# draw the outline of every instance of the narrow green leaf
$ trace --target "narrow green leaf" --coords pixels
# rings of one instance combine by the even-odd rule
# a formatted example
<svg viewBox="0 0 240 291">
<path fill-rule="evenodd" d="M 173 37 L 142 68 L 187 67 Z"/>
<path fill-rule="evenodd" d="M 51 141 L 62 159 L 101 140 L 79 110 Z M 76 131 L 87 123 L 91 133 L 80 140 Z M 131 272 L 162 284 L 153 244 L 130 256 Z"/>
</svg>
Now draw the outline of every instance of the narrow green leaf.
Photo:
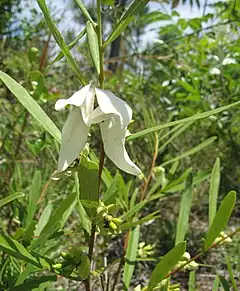
<svg viewBox="0 0 240 291">
<path fill-rule="evenodd" d="M 188 127 L 192 125 L 194 121 L 193 121 L 179 126 L 181 127 L 170 137 L 168 139 L 159 149 L 159 153 L 160 152 L 169 144 L 185 131 Z"/>
<path fill-rule="evenodd" d="M 175 244 L 176 245 L 182 241 L 184 241 L 184 239 L 188 229 L 188 224 L 191 206 L 192 202 L 193 194 L 193 181 L 192 174 L 190 173 L 187 180 L 186 185 L 186 187 L 183 193 L 181 198 L 180 209 L 177 225 L 176 235 Z"/>
<path fill-rule="evenodd" d="M 125 258 L 125 262 L 123 274 L 123 282 L 125 290 L 129 290 L 130 283 L 132 278 L 135 266 L 137 256 L 139 239 L 140 233 L 140 226 L 138 226 L 132 230 L 131 231 L 129 235 L 129 238 L 127 250 Z"/>
<path fill-rule="evenodd" d="M 91 229 L 91 220 L 87 214 L 80 200 L 80 189 L 78 173 L 76 171 L 74 174 L 75 184 L 75 188 L 77 195 L 77 211 L 80 218 L 80 221 L 84 230 L 90 235 Z"/>
<path fill-rule="evenodd" d="M 57 275 L 48 275 L 44 276 L 34 276 L 30 278 L 25 280 L 24 283 L 14 287 L 9 290 L 10 291 L 31 291 L 37 289 L 35 290 L 40 290 L 41 284 L 43 284 L 47 282 L 56 282 L 57 280 Z"/>
<path fill-rule="evenodd" d="M 157 211 L 156 211 L 136 221 L 124 223 L 121 224 L 120 227 L 121 230 L 129 229 L 138 226 L 136 225 L 141 225 L 151 220 L 154 220 L 160 217 L 161 216 L 156 214 L 159 214 L 160 210 L 159 210 Z"/>
<path fill-rule="evenodd" d="M 230 291 L 230 287 L 228 281 L 223 277 L 225 276 L 219 275 L 220 282 L 224 290 L 225 291 Z"/>
<path fill-rule="evenodd" d="M 79 181 L 80 185 L 80 200 L 82 204 L 85 208 L 87 213 L 91 218 L 95 217 L 99 201 L 98 194 L 98 168 L 97 164 L 89 160 L 83 156 L 81 156 L 81 160 L 78 172 Z"/>
<path fill-rule="evenodd" d="M 148 287 L 148 291 L 152 291 L 154 287 L 163 280 L 164 280 L 165 276 L 172 270 L 179 261 L 183 255 L 185 251 L 186 247 L 186 242 L 182 242 L 177 245 L 171 250 L 163 257 L 162 258 L 153 271 L 151 275 Z"/>
<path fill-rule="evenodd" d="M 26 90 L 25 88 L 24 88 L 8 75 L 1 71 L 0 72 L 0 77 L 5 84 L 8 88 L 19 101 L 28 111 L 38 122 L 47 132 L 49 132 L 59 143 L 61 139 L 61 134 L 59 130 L 53 122 L 37 103 L 29 94 Z"/>
<path fill-rule="evenodd" d="M 216 276 L 213 283 L 212 291 L 218 291 L 219 289 L 220 280 L 218 275 L 216 275 Z"/>
<path fill-rule="evenodd" d="M 119 172 L 117 172 L 113 179 L 111 184 L 107 189 L 103 197 L 103 202 L 107 205 L 116 203 L 116 198 L 118 198 L 120 193 L 122 192 L 122 193 L 126 191 L 126 186 L 122 177 Z"/>
<path fill-rule="evenodd" d="M 35 249 L 38 247 L 43 245 L 54 233 L 56 231 L 62 226 L 62 220 L 64 216 L 64 214 L 72 204 L 73 202 L 74 204 L 77 197 L 76 196 L 76 192 L 74 192 L 69 195 L 61 202 L 59 206 L 50 218 L 48 222 L 42 231 L 40 236 L 32 241 L 31 245 L 31 249 Z"/>
<path fill-rule="evenodd" d="M 41 232 L 45 226 L 48 222 L 52 212 L 53 205 L 51 204 L 47 204 L 47 205 L 44 209 L 39 219 L 34 232 L 34 236 L 38 236 L 42 233 Z"/>
<path fill-rule="evenodd" d="M 236 106 L 240 105 L 240 101 L 237 101 L 237 102 L 211 110 L 201 113 L 199 113 L 190 117 L 189 117 L 175 121 L 170 122 L 160 125 L 155 126 L 150 128 L 145 129 L 129 136 L 125 139 L 128 141 L 138 138 L 142 137 L 153 132 L 158 131 L 162 129 L 174 126 L 188 122 L 196 120 L 198 120 L 220 113 L 229 109 Z"/>
<path fill-rule="evenodd" d="M 87 37 L 88 41 L 88 45 L 91 57 L 95 67 L 98 74 L 99 76 L 100 72 L 100 54 L 99 50 L 98 37 L 93 25 L 89 20 L 86 25 Z"/>
<path fill-rule="evenodd" d="M 236 199 L 236 192 L 232 191 L 231 190 L 223 200 L 216 214 L 209 230 L 206 236 L 205 245 L 204 247 L 206 251 L 210 246 L 211 246 L 215 239 L 219 236 L 221 231 L 223 231 L 227 224 L 232 212 Z"/>
<path fill-rule="evenodd" d="M 91 22 L 92 24 L 96 24 L 95 23 L 88 12 L 87 8 L 85 6 L 82 1 L 83 0 L 75 0 L 78 6 L 82 12 L 85 18 Z"/>
<path fill-rule="evenodd" d="M 219 188 L 220 182 L 220 160 L 221 159 L 217 158 L 214 165 L 211 176 L 210 184 L 209 201 L 209 227 L 210 227 L 212 223 L 216 213 L 217 207 L 217 201 Z"/>
<path fill-rule="evenodd" d="M 233 291 L 238 291 L 237 283 L 234 277 L 233 271 L 230 260 L 228 255 L 226 255 L 226 263 L 229 275 L 232 285 L 232 287 Z"/>
<path fill-rule="evenodd" d="M 189 291 L 195 291 L 197 290 L 196 285 L 196 271 L 194 270 L 195 271 L 191 271 L 189 275 L 188 290 Z"/>
<path fill-rule="evenodd" d="M 27 210 L 26 227 L 26 228 L 31 224 L 35 214 L 37 207 L 37 202 L 41 194 L 41 173 L 40 171 L 36 171 L 33 178 L 29 193 L 29 198 Z"/>
<path fill-rule="evenodd" d="M 42 267 L 41 265 L 36 258 L 31 255 L 25 248 L 24 246 L 15 240 L 11 238 L 5 234 L 2 234 L 0 237 L 0 250 L 1 250 L 13 257 L 23 260 L 32 264 L 36 266 L 41 268 Z"/>
<path fill-rule="evenodd" d="M 45 20 L 54 37 L 54 38 L 61 49 L 69 65 L 73 71 L 77 76 L 82 84 L 82 85 L 86 85 L 87 83 L 84 77 L 79 69 L 79 67 L 73 57 L 70 51 L 61 34 L 54 23 L 53 19 L 51 17 L 46 4 L 45 0 L 37 0 L 38 4 L 44 15 Z"/>
<path fill-rule="evenodd" d="M 195 89 L 188 83 L 183 81 L 178 81 L 179 84 L 187 91 L 193 94 L 199 95 L 199 92 Z"/>
<path fill-rule="evenodd" d="M 17 192 L 15 193 L 10 195 L 0 200 L 0 208 L 8 203 L 9 203 L 14 200 L 25 196 L 25 194 L 21 192 Z"/>
<path fill-rule="evenodd" d="M 68 49 L 71 50 L 78 42 L 85 34 L 86 33 L 86 29 L 84 28 L 78 35 L 75 40 L 74 40 L 68 45 Z M 48 66 L 48 68 L 56 62 L 60 61 L 64 56 L 63 52 L 62 51 L 60 52 L 59 53 Z"/>
<path fill-rule="evenodd" d="M 103 45 L 103 48 L 105 48 L 113 41 L 123 32 L 130 22 L 134 20 L 134 15 L 138 13 L 148 4 L 149 0 L 134 0 L 130 6 L 127 10 L 122 16 L 110 35 L 106 41 Z"/>
<path fill-rule="evenodd" d="M 192 155 L 199 151 L 203 149 L 213 142 L 218 138 L 216 137 L 211 137 L 194 147 L 187 151 L 172 159 L 167 161 L 160 165 L 163 166 L 163 167 L 169 164 L 184 158 L 189 157 L 187 156 Z"/>
</svg>

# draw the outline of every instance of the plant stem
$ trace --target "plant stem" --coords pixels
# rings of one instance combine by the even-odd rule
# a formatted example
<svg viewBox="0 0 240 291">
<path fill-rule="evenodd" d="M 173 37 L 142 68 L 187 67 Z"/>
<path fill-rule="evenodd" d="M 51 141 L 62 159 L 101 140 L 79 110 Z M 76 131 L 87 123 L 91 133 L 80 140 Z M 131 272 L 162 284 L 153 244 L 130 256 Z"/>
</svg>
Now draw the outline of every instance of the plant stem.
<svg viewBox="0 0 240 291">
<path fill-rule="evenodd" d="M 101 0 L 97 0 L 97 19 L 98 25 L 97 30 L 98 40 L 100 59 L 100 69 L 99 80 L 100 88 L 104 89 L 104 52 L 102 46 L 103 42 L 102 37 L 102 23 L 101 6 Z"/>
<path fill-rule="evenodd" d="M 99 82 L 100 88 L 104 89 L 104 53 L 102 49 L 102 28 L 101 7 L 101 0 L 97 0 L 97 18 L 98 22 L 97 31 L 100 59 L 100 67 Z M 98 178 L 98 200 L 100 197 L 101 178 L 104 164 L 104 162 L 105 154 L 102 140 L 101 142 L 100 153 L 99 163 Z M 94 248 L 95 238 L 96 228 L 96 224 L 93 220 L 92 225 L 91 234 L 89 242 L 89 252 L 88 254 L 90 262 L 92 261 L 93 252 Z M 85 282 L 85 287 L 86 291 L 90 291 L 91 290 L 90 283 L 90 278 L 88 278 Z"/>
<path fill-rule="evenodd" d="M 228 238 L 233 237 L 236 233 L 240 232 L 240 227 L 233 232 L 228 235 L 224 236 L 223 238 L 218 241 L 214 243 L 208 248 L 203 252 L 199 253 L 184 264 L 170 272 L 169 274 L 165 276 L 165 279 L 178 272 L 182 269 L 187 265 L 193 261 L 194 261 L 211 250 L 212 249 L 216 247 L 221 243 L 227 239 Z"/>
</svg>

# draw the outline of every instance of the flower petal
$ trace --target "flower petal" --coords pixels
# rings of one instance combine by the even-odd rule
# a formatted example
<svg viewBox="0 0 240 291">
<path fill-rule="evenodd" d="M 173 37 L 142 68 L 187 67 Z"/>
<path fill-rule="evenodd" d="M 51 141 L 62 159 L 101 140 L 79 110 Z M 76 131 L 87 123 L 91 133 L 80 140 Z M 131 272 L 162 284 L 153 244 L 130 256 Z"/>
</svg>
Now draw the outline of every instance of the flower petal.
<svg viewBox="0 0 240 291">
<path fill-rule="evenodd" d="M 89 115 L 88 122 L 90 125 L 93 124 L 100 123 L 105 120 L 110 118 L 113 115 L 111 114 L 105 114 L 105 113 L 101 111 L 100 107 L 98 107 Z"/>
<path fill-rule="evenodd" d="M 132 110 L 128 104 L 126 102 L 119 98 L 111 92 L 106 90 L 103 90 L 95 88 L 96 95 L 99 106 L 102 111 L 106 114 L 111 114 L 109 113 L 117 114 L 120 118 L 121 123 L 121 127 L 124 128 L 129 124 L 132 118 Z"/>
<path fill-rule="evenodd" d="M 120 117 L 113 115 L 110 119 L 103 121 L 100 125 L 101 132 L 102 138 L 104 145 L 104 150 L 106 154 L 114 163 L 117 167 L 126 172 L 133 175 L 140 175 L 141 171 L 131 160 L 125 148 L 125 140 L 126 128 L 121 128 L 121 124 Z"/>
<path fill-rule="evenodd" d="M 69 165 L 79 156 L 79 154 L 83 149 L 86 143 L 88 135 L 89 128 L 84 122 L 81 113 L 80 108 L 74 108 L 70 113 L 63 127 L 62 134 L 61 146 L 60 151 L 58 163 L 58 171 L 62 171 L 66 170 Z"/>
<path fill-rule="evenodd" d="M 91 84 L 89 84 L 85 86 L 78 91 L 73 94 L 70 98 L 66 99 L 60 99 L 56 102 L 55 106 L 55 110 L 59 111 L 64 109 L 66 106 L 67 105 L 74 105 L 78 107 L 80 107 L 84 102 L 89 93 L 91 86 Z"/>
<path fill-rule="evenodd" d="M 86 91 L 86 96 L 85 100 L 82 105 L 81 108 L 82 116 L 84 121 L 86 125 L 90 125 L 89 120 L 89 116 L 93 110 L 94 106 L 95 92 L 91 85 L 89 85 L 87 93 Z"/>
</svg>

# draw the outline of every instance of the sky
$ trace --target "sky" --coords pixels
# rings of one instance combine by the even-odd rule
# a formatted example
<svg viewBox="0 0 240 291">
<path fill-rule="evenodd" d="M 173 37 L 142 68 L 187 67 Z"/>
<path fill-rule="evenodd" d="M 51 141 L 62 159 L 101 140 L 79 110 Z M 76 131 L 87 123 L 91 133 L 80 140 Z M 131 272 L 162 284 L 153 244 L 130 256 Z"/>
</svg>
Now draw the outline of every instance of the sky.
<svg viewBox="0 0 240 291">
<path fill-rule="evenodd" d="M 71 30 L 75 30 L 77 35 L 81 27 L 74 22 L 73 18 L 73 12 L 70 6 L 72 1 L 66 0 L 46 0 L 47 4 L 51 4 L 52 7 L 56 7 L 57 12 L 61 15 L 64 13 L 64 17 L 63 18 L 58 26 L 61 32 Z M 196 5 L 192 8 L 187 4 L 183 5 L 179 5 L 175 10 L 180 14 L 182 18 L 188 19 L 197 17 L 201 16 L 203 12 L 203 8 L 205 0 L 200 0 L 201 8 L 199 9 Z M 170 5 L 164 4 L 164 5 L 150 0 L 149 6 L 151 11 L 158 11 L 170 13 L 171 9 Z M 155 23 L 147 27 L 146 32 L 148 37 L 142 39 L 146 39 L 146 43 L 148 40 L 152 41 L 157 35 L 157 33 L 153 31 L 156 27 L 156 32 L 158 26 L 163 25 L 163 22 L 155 22 Z M 40 11 L 36 0 L 27 0 L 29 7 L 35 8 Z M 91 3 L 95 4 L 96 0 L 83 0 L 83 2 L 87 4 Z M 24 11 L 23 16 L 27 16 L 29 8 Z M 208 6 L 206 13 L 211 12 L 211 10 Z M 208 3 L 211 3 L 217 0 L 208 0 Z"/>
</svg>

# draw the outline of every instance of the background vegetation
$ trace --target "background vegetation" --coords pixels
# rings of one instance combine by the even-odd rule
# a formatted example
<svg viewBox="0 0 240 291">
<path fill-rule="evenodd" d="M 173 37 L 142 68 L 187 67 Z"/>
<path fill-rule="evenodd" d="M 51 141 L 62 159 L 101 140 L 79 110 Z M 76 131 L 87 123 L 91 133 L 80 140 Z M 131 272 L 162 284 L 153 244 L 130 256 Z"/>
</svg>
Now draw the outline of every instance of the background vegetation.
<svg viewBox="0 0 240 291">
<path fill-rule="evenodd" d="M 132 133 L 168 122 L 175 121 L 239 101 L 240 87 L 240 36 L 239 32 L 240 16 L 240 2 L 227 0 L 213 2 L 185 1 L 185 7 L 191 14 L 191 7 L 199 7 L 199 17 L 186 19 L 179 14 L 179 0 L 169 4 L 152 0 L 127 28 L 107 49 L 105 55 L 105 86 L 130 104 L 133 110 L 134 121 L 128 129 Z M 185 237 L 190 255 L 195 256 L 203 246 L 202 238 L 208 229 L 209 187 L 213 165 L 221 172 L 218 205 L 231 189 L 240 194 L 240 109 L 236 106 L 217 115 L 212 115 L 200 120 L 194 120 L 135 139 L 129 138 L 127 146 L 131 156 L 144 173 L 146 179 L 136 180 L 123 172 L 118 172 L 110 161 L 106 159 L 103 177 L 102 194 L 110 198 L 107 204 L 118 203 L 124 210 L 117 214 L 123 218 L 126 229 L 121 229 L 123 234 L 97 238 L 95 254 L 96 266 L 93 282 L 94 290 L 101 290 L 102 282 L 112 282 L 117 271 L 120 258 L 124 256 L 124 244 L 126 237 L 127 223 L 134 223 L 133 215 L 129 212 L 136 202 L 141 203 L 143 197 L 159 197 L 148 201 L 137 218 L 147 217 L 139 231 L 139 239 L 135 246 L 138 250 L 134 273 L 130 286 L 126 287 L 126 273 L 122 274 L 126 289 L 133 290 L 139 283 L 144 287 L 158 259 L 174 247 L 181 199 L 188 189 L 185 181 L 192 179 L 192 197 L 188 231 Z M 57 164 L 59 145 L 34 119 L 5 86 L 0 84 L 0 199 L 7 198 L 10 194 L 21 192 L 25 195 L 1 207 L 0 224 L 3 233 L 22 243 L 26 247 L 31 246 L 34 237 L 42 236 L 43 240 L 35 249 L 44 256 L 56 259 L 60 252 L 74 245 L 83 250 L 87 248 L 77 211 L 71 206 L 58 221 L 56 212 L 73 192 L 74 180 L 67 177 L 54 182 L 51 178 Z M 61 54 L 43 17 L 42 12 L 23 0 L 0 2 L 0 68 L 28 90 L 36 101 L 61 129 L 68 113 L 55 113 L 54 104 L 58 98 L 67 98 L 82 85 Z M 235 235 L 231 243 L 220 246 L 198 260 L 198 271 L 188 270 L 174 274 L 171 281 L 181 290 L 219 290 L 215 288 L 238 290 L 240 271 L 240 236 Z M 34 268 L 25 266 L 1 248 L 0 290 L 84 290 L 84 284 L 65 277 L 56 277 L 47 273 L 48 279 L 31 285 L 33 274 L 39 278 Z M 86 38 L 81 32 L 85 21 L 76 1 L 71 2 L 71 20 L 76 28 L 69 30 L 60 24 L 67 19 L 51 1 L 50 8 L 51 14 L 58 26 L 78 63 L 80 69 L 88 80 L 95 81 L 95 70 L 92 64 Z M 105 1 L 102 11 L 104 39 L 110 33 L 131 1 L 124 0 Z M 90 147 L 92 160 L 99 156 L 100 136 L 98 129 L 94 128 L 91 134 Z M 239 227 L 240 205 L 238 195 L 228 229 L 233 232 Z M 57 225 L 44 237 L 43 229 L 55 216 Z M 95 6 L 85 2 L 94 21 L 96 17 Z M 116 282 L 116 290 L 123 290 L 122 279 Z M 160 2 L 159 8 L 152 10 L 151 2 Z M 107 262 L 112 266 L 106 271 L 102 269 Z M 138 242 L 143 242 L 150 247 L 145 250 L 143 244 L 138 247 Z M 30 282 L 23 288 L 22 283 Z"/>
</svg>

